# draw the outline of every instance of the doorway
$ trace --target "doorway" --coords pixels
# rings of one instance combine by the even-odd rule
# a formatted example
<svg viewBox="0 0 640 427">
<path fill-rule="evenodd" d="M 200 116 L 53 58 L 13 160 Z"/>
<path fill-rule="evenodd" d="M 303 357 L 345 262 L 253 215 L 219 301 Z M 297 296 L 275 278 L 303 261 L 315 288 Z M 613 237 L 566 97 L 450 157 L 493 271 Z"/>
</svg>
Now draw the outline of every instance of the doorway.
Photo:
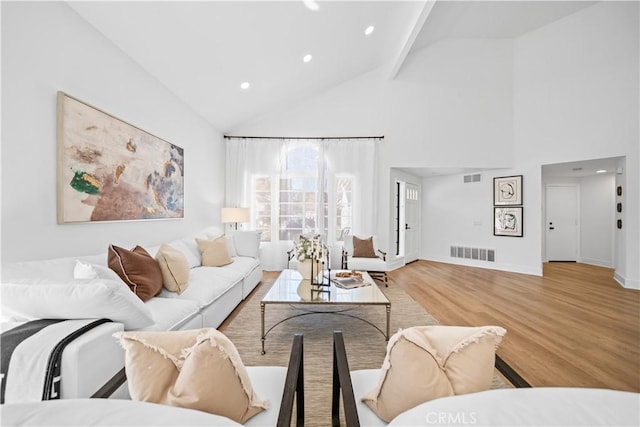
<svg viewBox="0 0 640 427">
<path fill-rule="evenodd" d="M 396 241 L 395 252 L 396 256 L 403 257 L 405 264 L 415 261 L 419 259 L 420 245 L 420 186 L 416 184 L 403 181 L 396 181 L 396 206 L 395 225 Z"/>
<path fill-rule="evenodd" d="M 579 257 L 578 251 L 579 245 L 579 189 L 577 184 L 550 184 L 546 186 L 546 220 L 545 224 L 546 230 L 546 252 L 548 261 L 577 261 Z"/>
</svg>

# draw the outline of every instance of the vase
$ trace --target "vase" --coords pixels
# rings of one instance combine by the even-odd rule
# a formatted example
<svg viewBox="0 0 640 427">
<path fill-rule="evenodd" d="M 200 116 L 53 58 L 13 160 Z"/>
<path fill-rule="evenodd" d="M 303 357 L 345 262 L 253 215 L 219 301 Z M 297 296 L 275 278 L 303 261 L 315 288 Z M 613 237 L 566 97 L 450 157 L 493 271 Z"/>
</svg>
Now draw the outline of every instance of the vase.
<svg viewBox="0 0 640 427">
<path fill-rule="evenodd" d="M 306 259 L 298 262 L 297 268 L 300 273 L 305 280 L 310 280 L 311 276 L 312 260 L 310 259 Z M 315 264 L 313 267 L 315 275 L 319 274 L 322 265 L 320 261 L 314 260 Z"/>
</svg>

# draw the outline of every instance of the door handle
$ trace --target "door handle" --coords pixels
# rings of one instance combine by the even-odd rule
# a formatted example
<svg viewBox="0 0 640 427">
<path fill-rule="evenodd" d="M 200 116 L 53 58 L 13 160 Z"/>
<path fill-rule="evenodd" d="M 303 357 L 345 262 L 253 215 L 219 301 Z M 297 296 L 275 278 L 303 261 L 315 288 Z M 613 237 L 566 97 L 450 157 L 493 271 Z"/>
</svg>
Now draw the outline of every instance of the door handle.
<svg viewBox="0 0 640 427">
<path fill-rule="evenodd" d="M 556 228 L 554 227 L 549 227 L 549 230 L 553 230 Z"/>
<path fill-rule="evenodd" d="M 407 224 L 405 224 L 405 230 L 409 230 L 412 228 Z"/>
</svg>

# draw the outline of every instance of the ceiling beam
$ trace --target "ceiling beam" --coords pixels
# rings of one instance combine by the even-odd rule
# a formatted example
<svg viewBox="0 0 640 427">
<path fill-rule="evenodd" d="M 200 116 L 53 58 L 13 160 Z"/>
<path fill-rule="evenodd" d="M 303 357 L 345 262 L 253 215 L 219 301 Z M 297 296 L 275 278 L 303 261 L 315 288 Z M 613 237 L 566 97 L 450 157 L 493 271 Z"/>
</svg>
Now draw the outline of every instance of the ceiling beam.
<svg viewBox="0 0 640 427">
<path fill-rule="evenodd" d="M 413 44 L 421 31 L 423 26 L 431 12 L 437 0 L 428 0 L 423 4 L 414 24 L 397 57 L 392 65 L 392 67 L 388 77 L 389 80 L 393 80 L 401 68 Z"/>
</svg>

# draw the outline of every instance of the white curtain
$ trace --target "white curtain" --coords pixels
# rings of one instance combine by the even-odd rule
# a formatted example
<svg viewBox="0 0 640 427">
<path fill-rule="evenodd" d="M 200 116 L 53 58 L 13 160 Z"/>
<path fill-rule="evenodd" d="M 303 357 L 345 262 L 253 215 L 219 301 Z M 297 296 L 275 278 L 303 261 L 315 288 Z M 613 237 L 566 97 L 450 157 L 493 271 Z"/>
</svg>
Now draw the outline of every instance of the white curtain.
<svg viewBox="0 0 640 427">
<path fill-rule="evenodd" d="M 277 182 L 283 171 L 283 153 L 299 145 L 314 145 L 321 155 L 318 168 L 320 181 L 324 178 L 323 173 L 330 179 L 338 175 L 348 175 L 354 177 L 353 194 L 353 229 L 350 233 L 363 236 L 376 234 L 374 229 L 377 222 L 377 146 L 378 138 L 314 139 L 260 138 L 230 138 L 226 139 L 226 185 L 225 206 L 241 206 L 252 207 L 253 178 L 257 176 L 269 176 Z M 292 247 L 292 241 L 278 241 L 278 234 L 274 233 L 270 242 L 261 242 L 261 261 L 265 270 L 280 270 L 286 267 L 286 251 Z M 335 236 L 330 234 L 327 243 L 331 246 L 333 268 L 338 267 L 341 246 L 336 244 Z M 335 195 L 329 194 L 329 199 Z"/>
<path fill-rule="evenodd" d="M 354 176 L 353 203 L 353 228 L 351 235 L 366 236 L 376 234 L 374 230 L 377 219 L 376 211 L 378 206 L 377 193 L 377 160 L 376 139 L 368 138 L 366 139 L 343 139 L 322 141 L 327 165 L 327 170 L 330 176 L 338 174 L 349 174 Z"/>
</svg>

